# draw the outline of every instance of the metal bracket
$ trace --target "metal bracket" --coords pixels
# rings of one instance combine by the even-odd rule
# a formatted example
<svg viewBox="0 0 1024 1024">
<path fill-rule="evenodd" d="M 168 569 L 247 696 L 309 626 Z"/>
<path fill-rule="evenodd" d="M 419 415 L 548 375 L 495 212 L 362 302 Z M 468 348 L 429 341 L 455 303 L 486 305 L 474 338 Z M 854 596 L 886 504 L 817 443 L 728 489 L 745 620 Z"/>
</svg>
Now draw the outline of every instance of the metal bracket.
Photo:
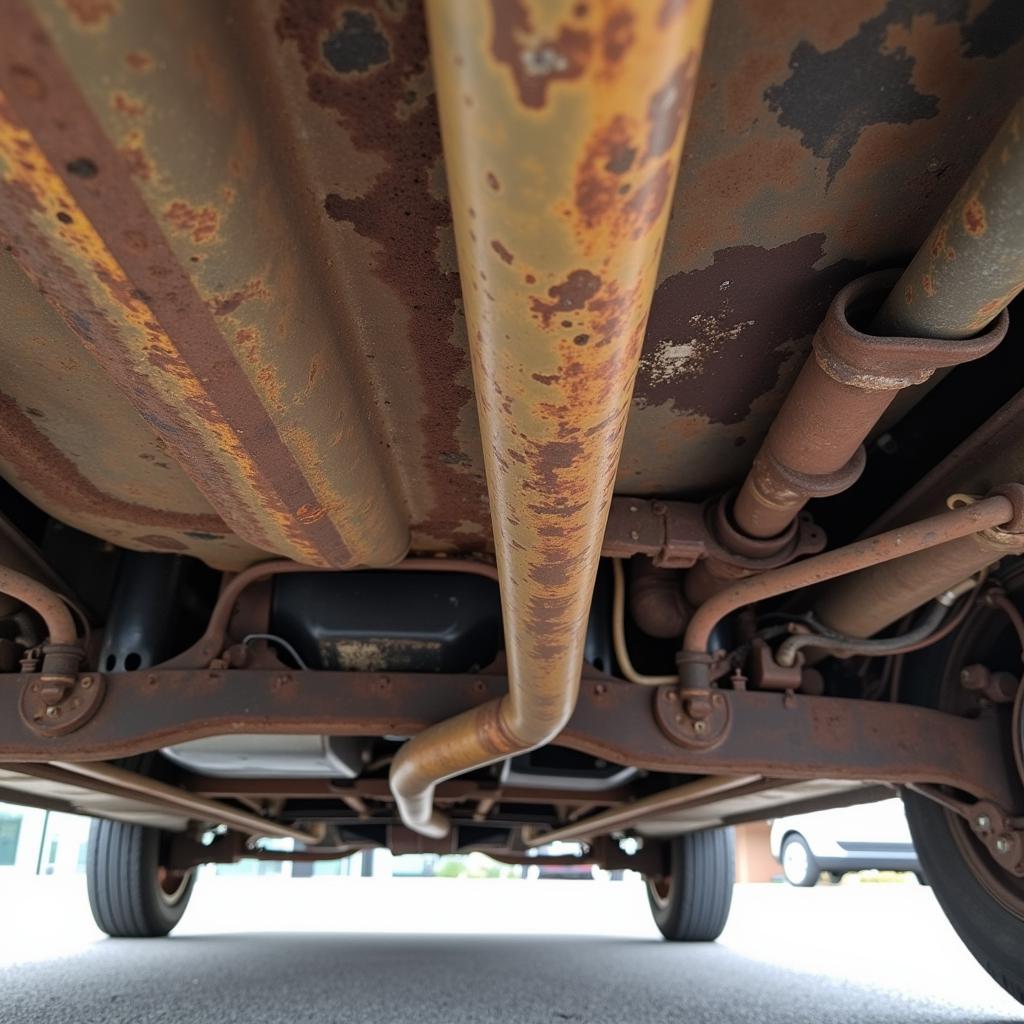
<svg viewBox="0 0 1024 1024">
<path fill-rule="evenodd" d="M 671 740 L 686 748 L 696 750 L 712 750 L 724 741 L 731 727 L 731 709 L 725 694 L 716 690 L 700 688 L 690 689 L 671 687 L 659 687 L 655 697 L 655 716 L 660 727 Z"/>
<path fill-rule="evenodd" d="M 909 785 L 910 789 L 964 818 L 968 822 L 973 833 L 985 846 L 998 864 L 1013 875 L 1024 878 L 1024 819 L 1010 816 L 1000 807 L 990 801 L 979 801 L 969 804 L 950 796 L 932 785 Z"/>
<path fill-rule="evenodd" d="M 22 689 L 19 706 L 22 719 L 33 732 L 46 737 L 62 736 L 73 732 L 85 725 L 97 712 L 105 696 L 106 684 L 103 676 L 95 672 L 72 678 L 71 682 L 55 700 L 53 691 L 44 680 L 36 680 L 25 684 Z"/>
</svg>

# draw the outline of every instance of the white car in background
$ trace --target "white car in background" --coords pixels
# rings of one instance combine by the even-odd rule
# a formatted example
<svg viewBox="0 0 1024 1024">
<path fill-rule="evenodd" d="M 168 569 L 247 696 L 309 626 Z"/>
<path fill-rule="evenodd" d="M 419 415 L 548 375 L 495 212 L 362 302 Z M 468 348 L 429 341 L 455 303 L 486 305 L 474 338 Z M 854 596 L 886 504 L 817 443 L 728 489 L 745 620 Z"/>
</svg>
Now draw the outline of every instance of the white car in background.
<svg viewBox="0 0 1024 1024">
<path fill-rule="evenodd" d="M 806 887 L 815 885 L 823 872 L 828 872 L 835 881 L 847 872 L 874 869 L 913 872 L 923 884 L 922 871 L 907 824 L 902 800 L 896 798 L 879 802 L 780 818 L 773 821 L 770 837 L 771 854 L 780 862 L 786 880 L 792 885 Z"/>
</svg>

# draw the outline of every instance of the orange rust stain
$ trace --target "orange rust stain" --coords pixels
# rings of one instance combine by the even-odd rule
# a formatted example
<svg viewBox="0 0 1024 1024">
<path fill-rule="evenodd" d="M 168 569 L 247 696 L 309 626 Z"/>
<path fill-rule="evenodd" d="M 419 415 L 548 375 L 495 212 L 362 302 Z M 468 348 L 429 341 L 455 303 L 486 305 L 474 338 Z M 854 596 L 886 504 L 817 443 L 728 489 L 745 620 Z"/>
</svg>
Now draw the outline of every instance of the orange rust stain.
<svg viewBox="0 0 1024 1024">
<path fill-rule="evenodd" d="M 132 118 L 141 118 L 146 114 L 146 108 L 144 102 L 122 91 L 115 91 L 110 98 L 110 104 L 113 110 L 124 116 Z"/>
<path fill-rule="evenodd" d="M 127 52 L 124 57 L 125 63 L 131 71 L 141 74 L 147 73 L 153 69 L 155 65 L 155 61 L 151 54 L 145 51 L 138 50 Z"/>
<path fill-rule="evenodd" d="M 214 296 L 208 300 L 208 305 L 212 313 L 216 316 L 226 316 L 232 314 L 245 302 L 256 299 L 270 299 L 270 293 L 261 279 L 254 279 L 249 281 L 241 288 L 229 293 Z"/>
<path fill-rule="evenodd" d="M 153 180 L 155 176 L 155 169 L 153 164 L 144 149 L 144 139 L 142 133 L 138 130 L 130 132 L 124 136 L 118 151 L 126 166 L 129 174 L 140 180 L 148 182 Z"/>
<path fill-rule="evenodd" d="M 78 27 L 91 31 L 98 31 L 106 28 L 110 19 L 120 11 L 120 5 L 118 0 L 63 0 L 63 4 Z"/>
<path fill-rule="evenodd" d="M 302 522 L 307 525 L 315 523 L 322 519 L 326 514 L 326 508 L 321 505 L 305 504 L 298 507 L 296 511 L 296 517 Z"/>
<path fill-rule="evenodd" d="M 975 238 L 984 234 L 987 229 L 986 209 L 977 196 L 972 196 L 965 204 L 963 210 L 963 226 L 967 233 Z"/>
<path fill-rule="evenodd" d="M 208 206 L 195 207 L 183 200 L 175 200 L 166 207 L 162 213 L 175 232 L 188 234 L 196 244 L 205 244 L 215 240 L 218 236 L 220 216 L 215 208 Z"/>
<path fill-rule="evenodd" d="M 932 277 L 929 273 L 922 277 L 922 288 L 925 294 L 929 296 L 934 296 L 936 293 L 936 288 Z"/>
<path fill-rule="evenodd" d="M 914 289 L 912 283 L 905 286 L 904 298 L 907 305 L 912 305 L 914 298 Z"/>
</svg>

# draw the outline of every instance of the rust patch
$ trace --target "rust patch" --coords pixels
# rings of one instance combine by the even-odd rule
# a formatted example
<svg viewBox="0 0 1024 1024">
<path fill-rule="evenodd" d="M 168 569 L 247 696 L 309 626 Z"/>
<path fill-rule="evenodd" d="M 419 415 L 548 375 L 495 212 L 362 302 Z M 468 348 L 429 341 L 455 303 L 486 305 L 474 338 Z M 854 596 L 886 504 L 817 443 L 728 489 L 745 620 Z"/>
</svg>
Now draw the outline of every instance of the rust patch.
<svg viewBox="0 0 1024 1024">
<path fill-rule="evenodd" d="M 593 298 L 601 287 L 601 279 L 588 270 L 578 269 L 569 273 L 565 281 L 548 289 L 548 295 L 552 301 L 546 302 L 536 296 L 531 299 L 531 310 L 540 317 L 545 327 L 550 327 L 551 319 L 558 313 L 569 312 L 583 309 L 589 300 Z"/>
<path fill-rule="evenodd" d="M 601 33 L 602 56 L 607 65 L 616 65 L 621 61 L 635 41 L 634 22 L 634 15 L 629 9 L 621 9 L 611 13 L 605 23 Z"/>
<path fill-rule="evenodd" d="M 468 353 L 453 340 L 462 301 L 458 275 L 442 269 L 437 239 L 451 230 L 451 210 L 446 199 L 437 195 L 431 182 L 441 159 L 440 130 L 434 93 L 424 91 L 429 58 L 422 4 L 412 4 L 396 12 L 378 10 L 379 31 L 387 36 L 389 61 L 364 74 L 342 74 L 326 69 L 320 57 L 321 43 L 336 27 L 329 5 L 286 0 L 275 25 L 280 40 L 295 43 L 306 77 L 307 93 L 312 103 L 331 111 L 358 151 L 380 154 L 383 166 L 372 185 L 361 195 L 326 194 L 323 206 L 332 221 L 350 224 L 357 234 L 377 244 L 371 270 L 403 303 L 424 402 L 417 441 L 425 477 L 430 481 L 430 508 L 413 528 L 448 546 L 489 546 L 489 516 L 483 474 L 466 470 L 458 436 L 462 409 L 474 401 L 471 389 L 461 383 L 468 369 Z M 478 531 L 467 531 L 466 524 L 478 524 Z"/>
<path fill-rule="evenodd" d="M 389 58 L 389 47 L 387 37 L 380 32 L 376 21 L 372 14 L 346 9 L 342 14 L 342 26 L 324 40 L 322 50 L 325 60 L 339 73 L 365 72 L 377 65 L 386 64 Z"/>
<path fill-rule="evenodd" d="M 963 225 L 966 232 L 973 237 L 979 237 L 985 234 L 987 227 L 987 217 L 985 207 L 977 196 L 972 196 L 966 202 L 963 209 Z"/>
<path fill-rule="evenodd" d="M 125 138 L 118 151 L 124 166 L 130 175 L 143 181 L 148 182 L 154 178 L 155 173 L 154 166 L 143 146 L 143 137 L 140 131 L 132 131 Z"/>
<path fill-rule="evenodd" d="M 144 116 L 146 111 L 145 104 L 140 100 L 122 91 L 116 91 L 111 94 L 110 101 L 111 108 L 116 112 L 128 118 L 140 118 Z"/>
<path fill-rule="evenodd" d="M 150 72 L 154 68 L 155 64 L 154 58 L 146 51 L 137 50 L 127 52 L 124 57 L 125 63 L 130 70 L 136 73 L 143 74 Z"/>
<path fill-rule="evenodd" d="M 621 115 L 614 118 L 588 142 L 576 178 L 574 196 L 575 206 L 587 228 L 594 228 L 614 209 L 620 197 L 623 184 L 622 177 L 633 165 L 637 152 L 628 119 Z"/>
<path fill-rule="evenodd" d="M 514 260 L 513 254 L 498 240 L 492 240 L 491 247 L 498 256 L 507 264 L 511 265 Z"/>
<path fill-rule="evenodd" d="M 636 239 L 640 237 L 656 223 L 668 199 L 672 180 L 672 168 L 666 160 L 643 185 L 639 187 L 625 204 L 626 221 L 630 224 L 632 237 Z"/>
<path fill-rule="evenodd" d="M 243 288 L 224 295 L 212 297 L 207 304 L 214 316 L 226 316 L 232 314 L 245 302 L 255 299 L 269 300 L 271 296 L 269 291 L 261 279 L 252 279 Z"/>
<path fill-rule="evenodd" d="M 518 96 L 524 106 L 539 110 L 546 104 L 548 87 L 553 82 L 577 79 L 582 75 L 590 58 L 593 43 L 590 33 L 567 25 L 560 25 L 556 36 L 550 40 L 537 38 L 524 0 L 491 0 L 493 30 L 491 51 L 496 60 L 508 67 L 515 82 Z"/>
<path fill-rule="evenodd" d="M 814 265 L 823 256 L 824 235 L 812 234 L 772 249 L 746 245 L 717 251 L 709 268 L 669 276 L 655 291 L 637 382 L 635 401 L 638 406 L 658 406 L 668 403 L 681 415 L 701 414 L 714 423 L 737 424 L 746 418 L 754 401 L 776 387 L 783 364 L 793 356 L 794 344 L 815 332 L 835 292 L 861 271 L 861 263 L 844 259 L 815 272 Z"/>
<path fill-rule="evenodd" d="M 163 216 L 176 233 L 188 234 L 196 244 L 205 244 L 215 240 L 219 230 L 220 214 L 215 208 L 208 206 L 195 207 L 181 199 L 169 203 L 163 212 Z"/>
<path fill-rule="evenodd" d="M 118 0 L 62 0 L 63 5 L 68 11 L 74 22 L 79 28 L 91 31 L 98 31 L 106 28 L 109 20 L 121 10 Z"/>
</svg>

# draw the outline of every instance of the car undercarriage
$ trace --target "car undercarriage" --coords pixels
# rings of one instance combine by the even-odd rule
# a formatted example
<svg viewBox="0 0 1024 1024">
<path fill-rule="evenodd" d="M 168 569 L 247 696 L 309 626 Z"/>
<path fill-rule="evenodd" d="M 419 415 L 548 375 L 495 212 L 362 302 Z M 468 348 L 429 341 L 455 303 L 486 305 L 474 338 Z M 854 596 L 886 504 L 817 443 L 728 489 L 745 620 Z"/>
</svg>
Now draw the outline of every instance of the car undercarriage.
<svg viewBox="0 0 1024 1024">
<path fill-rule="evenodd" d="M 198 864 L 254 859 L 335 859 L 381 845 L 395 852 L 483 852 L 511 864 L 538 864 L 552 842 L 579 842 L 581 854 L 548 858 L 643 873 L 658 926 L 668 939 L 714 939 L 728 915 L 732 824 L 903 795 L 922 864 L 946 912 L 984 967 L 1024 1000 L 1024 746 L 1024 375 L 1011 303 L 1024 284 L 1024 11 L 1011 0 L 847 0 L 839 4 L 680 0 L 359 0 L 134 4 L 121 0 L 8 0 L 0 10 L 0 673 L 0 800 L 95 816 L 88 877 L 97 919 L 111 935 L 166 934 L 185 907 Z M 118 888 L 143 863 L 152 891 Z"/>
</svg>

